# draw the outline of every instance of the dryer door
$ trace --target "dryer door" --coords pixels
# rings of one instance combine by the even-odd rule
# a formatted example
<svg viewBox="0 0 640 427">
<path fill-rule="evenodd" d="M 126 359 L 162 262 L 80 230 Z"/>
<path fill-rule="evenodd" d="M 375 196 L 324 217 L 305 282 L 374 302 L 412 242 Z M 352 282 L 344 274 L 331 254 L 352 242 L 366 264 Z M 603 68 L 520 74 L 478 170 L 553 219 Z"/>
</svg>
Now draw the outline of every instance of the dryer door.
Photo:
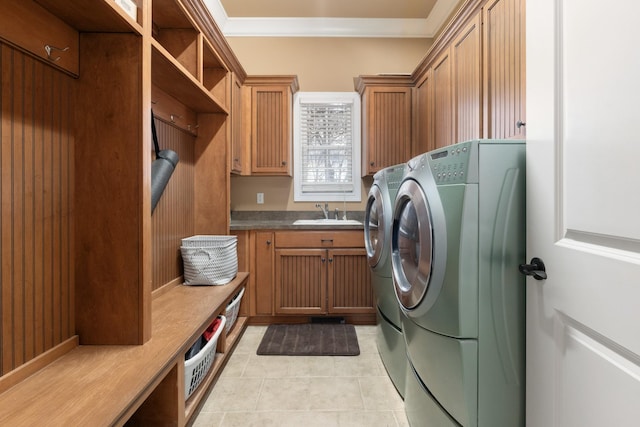
<svg viewBox="0 0 640 427">
<path fill-rule="evenodd" d="M 382 196 L 379 186 L 374 183 L 370 189 L 365 214 L 364 230 L 365 244 L 369 264 L 372 269 L 377 266 L 383 254 L 385 242 L 388 237 L 385 234 L 384 202 Z"/>
<path fill-rule="evenodd" d="M 429 191 L 434 203 L 430 203 L 422 187 L 414 179 L 406 179 L 397 193 L 394 211 L 392 235 L 392 260 L 394 284 L 398 300 L 405 311 L 416 309 L 419 305 L 422 311 L 429 308 L 434 302 L 442 287 L 442 278 L 444 274 L 444 260 L 446 256 L 446 240 L 442 238 L 443 218 L 441 205 L 434 185 L 433 191 Z M 428 291 L 433 296 L 424 301 Z M 435 229 L 434 224 L 438 226 L 439 230 Z M 435 213 L 431 205 L 435 205 Z"/>
</svg>

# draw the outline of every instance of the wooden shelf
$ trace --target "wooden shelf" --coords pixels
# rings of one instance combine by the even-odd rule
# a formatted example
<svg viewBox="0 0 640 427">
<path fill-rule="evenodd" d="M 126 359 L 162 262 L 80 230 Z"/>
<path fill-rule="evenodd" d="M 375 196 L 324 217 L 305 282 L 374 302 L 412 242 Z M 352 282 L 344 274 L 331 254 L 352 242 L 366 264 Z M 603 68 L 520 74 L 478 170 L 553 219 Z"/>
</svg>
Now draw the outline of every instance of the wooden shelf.
<svg viewBox="0 0 640 427">
<path fill-rule="evenodd" d="M 143 34 L 142 27 L 139 23 L 141 19 L 142 12 L 138 6 L 138 22 L 134 20 L 112 0 L 37 0 L 35 1 L 68 24 L 82 32 L 134 32 L 138 34 Z M 135 2 L 139 4 L 140 0 Z"/>
<path fill-rule="evenodd" d="M 194 28 L 195 24 L 181 5 L 175 0 L 152 0 L 152 20 L 155 26 L 161 28 L 168 28 L 179 29 Z"/>
<path fill-rule="evenodd" d="M 79 346 L 5 392 L 1 396 L 3 402 L 20 402 L 20 405 L 0 405 L 0 425 L 34 425 L 46 420 L 48 425 L 120 425 L 125 423 L 183 357 L 188 348 L 219 313 L 223 312 L 228 302 L 241 287 L 246 285 L 248 273 L 239 273 L 231 283 L 224 286 L 177 286 L 153 299 L 153 338 L 143 345 L 121 346 Z M 239 323 L 233 328 L 238 330 L 237 334 L 232 333 L 227 339 L 236 344 L 247 319 L 239 318 Z M 207 381 L 209 386 L 229 356 L 225 352 L 225 357 L 221 357 Z M 202 387 L 189 400 L 191 407 L 196 407 L 208 387 Z"/>
<path fill-rule="evenodd" d="M 204 397 L 209 393 L 209 389 L 212 384 L 219 376 L 227 362 L 229 356 L 237 344 L 245 329 L 248 319 L 245 317 L 239 317 L 230 333 L 226 336 L 224 353 L 217 353 L 212 368 L 198 388 L 193 393 L 185 403 L 185 411 L 186 415 L 185 419 L 188 420 L 195 415 Z"/>
<path fill-rule="evenodd" d="M 173 58 L 171 54 L 156 40 L 152 40 L 152 82 L 165 92 L 178 100 L 188 107 L 199 113 L 221 113 L 228 114 L 228 109 L 216 98 L 183 66 Z"/>
</svg>

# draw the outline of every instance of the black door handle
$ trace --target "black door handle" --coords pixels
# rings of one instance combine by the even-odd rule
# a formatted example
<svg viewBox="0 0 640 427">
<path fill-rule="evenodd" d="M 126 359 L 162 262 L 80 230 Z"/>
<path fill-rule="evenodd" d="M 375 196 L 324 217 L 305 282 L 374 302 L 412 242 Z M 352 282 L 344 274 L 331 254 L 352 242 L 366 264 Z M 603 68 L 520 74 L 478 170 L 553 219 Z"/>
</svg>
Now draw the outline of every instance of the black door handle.
<svg viewBox="0 0 640 427">
<path fill-rule="evenodd" d="M 523 274 L 529 276 L 533 276 L 534 279 L 539 280 L 543 280 L 547 279 L 546 269 L 544 262 L 539 258 L 535 257 L 531 259 L 530 264 L 519 264 L 519 271 Z"/>
</svg>

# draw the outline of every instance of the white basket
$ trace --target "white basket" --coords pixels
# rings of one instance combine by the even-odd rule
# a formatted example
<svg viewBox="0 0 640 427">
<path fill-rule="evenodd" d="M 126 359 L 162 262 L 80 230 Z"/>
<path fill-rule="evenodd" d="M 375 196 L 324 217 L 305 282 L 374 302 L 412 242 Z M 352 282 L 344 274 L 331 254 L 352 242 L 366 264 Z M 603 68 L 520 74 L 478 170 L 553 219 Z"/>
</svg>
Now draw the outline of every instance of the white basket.
<svg viewBox="0 0 640 427">
<path fill-rule="evenodd" d="M 237 236 L 193 236 L 193 237 L 182 240 L 181 252 L 183 260 L 184 270 L 185 285 L 223 285 L 229 283 L 237 274 L 238 269 L 237 250 Z"/>
<path fill-rule="evenodd" d="M 185 361 L 185 370 L 184 374 L 185 384 L 185 400 L 187 400 L 200 384 L 210 369 L 215 358 L 217 341 L 221 333 L 225 328 L 226 319 L 225 316 L 218 316 L 221 318 L 221 322 L 218 328 L 214 334 L 204 347 L 200 351 L 199 353 L 190 359 Z"/>
<path fill-rule="evenodd" d="M 237 236 L 223 235 L 195 235 L 190 237 L 182 239 L 182 246 L 185 247 L 199 248 L 206 247 L 225 247 L 232 243 L 237 242 Z"/>
<path fill-rule="evenodd" d="M 245 289 L 244 286 L 227 306 L 225 313 L 225 317 L 227 318 L 226 327 L 225 333 L 229 333 L 237 319 L 239 313 L 240 303 L 244 293 Z"/>
</svg>

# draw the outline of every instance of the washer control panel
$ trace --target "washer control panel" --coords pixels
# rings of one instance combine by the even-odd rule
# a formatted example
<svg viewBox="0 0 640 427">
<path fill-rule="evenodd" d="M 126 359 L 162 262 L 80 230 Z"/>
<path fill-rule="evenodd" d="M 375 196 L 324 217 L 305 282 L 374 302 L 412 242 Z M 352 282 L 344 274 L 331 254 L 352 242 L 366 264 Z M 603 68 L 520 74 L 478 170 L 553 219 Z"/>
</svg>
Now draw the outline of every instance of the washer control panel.
<svg viewBox="0 0 640 427">
<path fill-rule="evenodd" d="M 471 142 L 465 142 L 435 150 L 427 154 L 429 163 L 431 167 L 433 175 L 437 184 L 447 184 L 466 183 L 471 147 Z"/>
</svg>

